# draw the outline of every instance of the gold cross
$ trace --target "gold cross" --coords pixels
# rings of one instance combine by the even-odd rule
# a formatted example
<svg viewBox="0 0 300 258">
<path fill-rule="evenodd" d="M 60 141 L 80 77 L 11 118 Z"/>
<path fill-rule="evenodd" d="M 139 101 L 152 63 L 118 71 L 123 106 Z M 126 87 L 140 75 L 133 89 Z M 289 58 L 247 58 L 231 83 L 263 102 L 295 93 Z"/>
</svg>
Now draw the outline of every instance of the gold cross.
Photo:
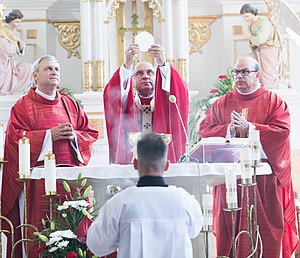
<svg viewBox="0 0 300 258">
<path fill-rule="evenodd" d="M 142 28 L 138 27 L 139 22 L 138 21 L 139 17 L 136 13 L 136 0 L 132 0 L 132 13 L 131 17 L 132 21 L 131 22 L 132 26 L 131 28 L 127 28 L 122 26 L 119 30 L 122 34 L 125 32 L 131 32 L 133 35 L 133 41 L 134 43 L 135 36 L 139 33 L 137 32 L 146 31 L 150 31 L 150 27 L 144 27 Z"/>
</svg>

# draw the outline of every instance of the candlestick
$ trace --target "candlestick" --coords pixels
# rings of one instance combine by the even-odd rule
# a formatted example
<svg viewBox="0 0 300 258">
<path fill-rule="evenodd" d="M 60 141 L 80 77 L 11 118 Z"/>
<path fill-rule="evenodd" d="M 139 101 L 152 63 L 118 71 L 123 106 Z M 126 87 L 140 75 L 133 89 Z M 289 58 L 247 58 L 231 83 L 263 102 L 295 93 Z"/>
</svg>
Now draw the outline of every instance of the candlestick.
<svg viewBox="0 0 300 258">
<path fill-rule="evenodd" d="M 225 172 L 225 176 L 226 192 L 226 199 L 227 207 L 230 208 L 237 208 L 237 191 L 236 176 L 235 172 L 230 169 L 229 170 Z"/>
<path fill-rule="evenodd" d="M 19 177 L 23 179 L 26 178 L 30 178 L 30 144 L 29 139 L 25 136 L 25 132 L 24 131 L 24 136 L 20 139 L 19 140 Z"/>
<path fill-rule="evenodd" d="M 56 183 L 56 165 L 55 156 L 50 150 L 47 155 L 45 155 L 44 163 L 45 169 L 45 191 L 46 195 L 55 195 L 57 194 Z"/>
<path fill-rule="evenodd" d="M 3 161 L 4 159 L 4 137 L 3 124 L 4 123 L 0 122 L 0 161 Z"/>
<path fill-rule="evenodd" d="M 241 172 L 242 184 L 252 184 L 252 167 L 251 169 L 252 163 L 251 152 L 251 148 L 247 147 L 240 149 L 240 156 L 241 168 Z"/>
</svg>

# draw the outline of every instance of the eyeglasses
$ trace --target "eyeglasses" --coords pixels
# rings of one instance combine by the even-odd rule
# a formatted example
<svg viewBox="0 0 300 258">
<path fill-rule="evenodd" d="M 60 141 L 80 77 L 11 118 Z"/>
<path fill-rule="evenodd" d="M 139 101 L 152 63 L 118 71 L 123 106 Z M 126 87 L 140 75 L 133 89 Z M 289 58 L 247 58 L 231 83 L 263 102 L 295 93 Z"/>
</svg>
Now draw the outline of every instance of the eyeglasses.
<svg viewBox="0 0 300 258">
<path fill-rule="evenodd" d="M 235 77 L 237 77 L 239 74 L 243 77 L 247 76 L 251 73 L 254 72 L 258 72 L 258 70 L 253 70 L 251 71 L 247 69 L 237 70 L 238 69 L 233 69 L 231 72 L 231 74 Z"/>
<path fill-rule="evenodd" d="M 149 70 L 139 70 L 135 72 L 134 76 L 141 76 L 146 72 L 147 75 L 150 76 L 154 76 L 155 73 L 154 72 L 152 69 L 147 69 Z"/>
</svg>

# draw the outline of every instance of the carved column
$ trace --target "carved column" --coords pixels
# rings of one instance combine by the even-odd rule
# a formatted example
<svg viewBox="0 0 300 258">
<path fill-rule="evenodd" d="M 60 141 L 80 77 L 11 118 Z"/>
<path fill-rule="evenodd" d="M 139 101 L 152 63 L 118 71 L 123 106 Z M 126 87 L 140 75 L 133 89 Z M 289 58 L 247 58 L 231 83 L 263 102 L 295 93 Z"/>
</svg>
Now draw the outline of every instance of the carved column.
<svg viewBox="0 0 300 258">
<path fill-rule="evenodd" d="M 172 1 L 170 0 L 166 0 L 165 3 L 165 13 L 164 32 L 164 39 L 165 45 L 164 43 L 166 53 L 166 57 L 169 62 L 170 62 L 174 61 L 173 48 L 173 25 L 172 6 Z"/>
<path fill-rule="evenodd" d="M 105 66 L 104 51 L 105 48 L 104 43 L 104 39 L 108 39 L 107 38 L 108 35 L 104 35 L 105 27 L 104 19 L 105 3 L 103 0 L 96 0 L 94 7 L 94 20 L 93 24 L 95 25 L 94 28 L 94 43 L 95 63 L 96 67 L 95 68 L 95 77 L 94 77 L 96 85 L 95 86 L 95 90 L 98 91 L 103 91 L 104 87 L 104 64 Z"/>
<path fill-rule="evenodd" d="M 81 12 L 81 40 L 82 62 L 84 75 L 83 78 L 84 87 L 84 91 L 88 92 L 92 90 L 93 82 L 92 75 L 93 77 L 92 66 L 93 65 L 92 58 L 92 50 L 91 46 L 92 42 L 91 12 L 91 4 L 90 0 L 81 0 L 81 6 L 80 4 Z"/>
<path fill-rule="evenodd" d="M 174 14 L 173 23 L 175 29 L 176 27 L 176 30 L 174 30 L 174 42 L 176 42 L 176 48 L 174 53 L 178 61 L 178 62 L 182 68 L 180 72 L 184 80 L 187 80 L 186 73 L 187 68 L 186 64 L 188 57 L 188 16 L 187 1 L 185 0 L 174 0 L 172 1 L 174 8 Z"/>
</svg>

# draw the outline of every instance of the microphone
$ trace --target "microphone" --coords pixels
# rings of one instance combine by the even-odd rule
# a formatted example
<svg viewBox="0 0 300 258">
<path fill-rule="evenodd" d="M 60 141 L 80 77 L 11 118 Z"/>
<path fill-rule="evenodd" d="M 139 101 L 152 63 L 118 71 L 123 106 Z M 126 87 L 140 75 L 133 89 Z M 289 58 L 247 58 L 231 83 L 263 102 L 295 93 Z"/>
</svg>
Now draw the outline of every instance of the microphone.
<svg viewBox="0 0 300 258">
<path fill-rule="evenodd" d="M 185 161 L 188 162 L 190 162 L 189 147 L 189 141 L 187 131 L 185 127 L 184 122 L 183 122 L 181 114 L 177 104 L 176 101 L 177 100 L 175 95 L 170 95 L 169 97 L 169 101 L 175 105 L 181 124 L 182 128 L 183 129 L 186 140 L 185 147 L 186 148 L 185 155 L 180 158 L 180 161 L 184 161 L 183 157 L 184 158 L 185 156 Z"/>
</svg>

